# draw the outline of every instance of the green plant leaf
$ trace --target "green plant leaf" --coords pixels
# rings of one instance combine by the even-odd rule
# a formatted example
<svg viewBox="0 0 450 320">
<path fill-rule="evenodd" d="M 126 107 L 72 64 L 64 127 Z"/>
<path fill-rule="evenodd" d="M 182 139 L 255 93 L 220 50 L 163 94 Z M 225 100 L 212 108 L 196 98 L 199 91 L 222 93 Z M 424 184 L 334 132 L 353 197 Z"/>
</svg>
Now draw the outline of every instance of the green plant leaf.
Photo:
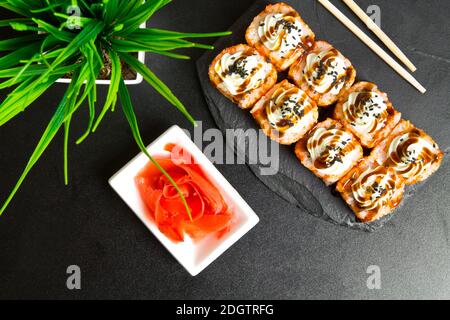
<svg viewBox="0 0 450 320">
<path fill-rule="evenodd" d="M 28 67 L 22 74 L 23 77 L 36 76 L 47 70 L 47 66 L 43 65 L 36 64 Z M 9 78 L 14 77 L 21 71 L 22 67 L 16 67 L 14 68 L 0 70 L 0 78 Z M 70 72 L 73 71 L 76 66 L 77 65 L 71 65 L 67 66 L 55 68 L 54 72 L 58 74 L 65 74 Z"/>
<path fill-rule="evenodd" d="M 61 4 L 60 3 L 56 3 L 54 4 L 50 4 L 46 7 L 39 8 L 35 9 L 31 9 L 30 12 L 35 13 L 41 13 L 43 12 L 52 11 L 59 6 L 61 6 Z"/>
<path fill-rule="evenodd" d="M 27 24 L 31 24 L 33 23 L 32 19 L 28 18 L 19 18 L 15 19 L 10 19 L 0 20 L 0 27 L 10 27 L 11 23 L 18 23 Z"/>
<path fill-rule="evenodd" d="M 168 51 L 185 48 L 191 48 L 195 47 L 195 44 L 184 40 L 156 41 L 144 43 L 133 41 L 128 40 L 112 39 L 111 42 L 113 47 L 120 48 L 128 47 L 132 49 L 130 52 L 147 51 L 155 51 L 153 50 L 162 51 Z"/>
<path fill-rule="evenodd" d="M 36 147 L 29 160 L 18 181 L 0 209 L 0 216 L 2 215 L 10 203 L 20 187 L 28 175 L 31 170 L 35 165 L 54 138 L 61 127 L 66 120 L 72 113 L 71 107 L 71 103 L 72 99 L 68 98 L 74 93 L 74 86 L 70 85 L 63 98 L 57 108 L 55 113 L 51 119 L 39 142 Z"/>
<path fill-rule="evenodd" d="M 70 42 L 74 39 L 75 35 L 74 34 L 60 29 L 40 19 L 37 19 L 33 18 L 33 20 L 36 24 L 40 26 L 40 28 L 54 36 L 57 39 L 66 42 Z"/>
<path fill-rule="evenodd" d="M 174 31 L 160 29 L 154 28 L 147 28 L 145 29 L 138 29 L 128 36 L 131 39 L 142 39 L 142 41 L 147 41 L 168 40 L 175 39 L 198 38 L 203 38 L 216 37 L 227 36 L 233 33 L 229 31 L 225 32 L 203 33 L 186 33 Z"/>
<path fill-rule="evenodd" d="M 117 43 L 112 45 L 113 49 L 117 51 L 117 52 L 128 53 L 137 53 L 141 51 L 146 51 L 144 52 L 152 53 L 164 56 L 171 58 L 183 60 L 188 60 L 191 58 L 188 56 L 179 54 L 168 51 L 163 51 L 152 49 L 149 48 L 141 45 L 137 45 L 139 46 L 124 44 L 126 43 L 118 44 Z"/>
<path fill-rule="evenodd" d="M 20 60 L 29 59 L 34 56 L 39 49 L 39 43 L 35 42 L 25 46 L 10 53 L 0 58 L 0 70 L 6 69 L 17 65 L 22 61 Z"/>
<path fill-rule="evenodd" d="M 70 128 L 72 117 L 72 113 L 75 112 L 87 97 L 91 88 L 85 85 L 85 90 L 83 94 L 78 100 L 78 97 L 81 92 L 81 88 L 87 79 L 88 79 L 91 72 L 95 72 L 93 68 L 95 68 L 90 61 L 84 63 L 78 76 L 72 79 L 72 83 L 74 83 L 73 89 L 73 93 L 69 97 L 71 100 L 71 108 L 70 106 L 71 113 L 64 122 L 64 181 L 67 186 L 69 182 L 68 165 L 68 144 L 69 140 Z M 88 86 L 92 86 L 92 81 L 90 81 Z"/>
<path fill-rule="evenodd" d="M 120 57 L 138 73 L 142 75 L 147 82 L 159 93 L 173 105 L 196 127 L 196 122 L 184 106 L 166 85 L 148 68 L 142 63 L 138 60 L 132 56 L 126 53 L 119 53 Z"/>
<path fill-rule="evenodd" d="M 83 45 L 96 38 L 101 31 L 103 30 L 104 26 L 103 22 L 99 21 L 95 21 L 87 24 L 81 32 L 62 50 L 51 64 L 49 69 L 41 76 L 40 80 L 45 79 L 53 70 L 55 68 L 78 52 Z"/>
<path fill-rule="evenodd" d="M 18 114 L 23 111 L 32 103 L 44 93 L 47 89 L 51 87 L 54 83 L 61 75 L 53 75 L 48 77 L 46 81 L 39 80 L 39 77 L 34 77 L 30 78 L 23 82 L 11 93 L 7 97 L 0 105 L 0 126 L 4 125 L 7 122 L 13 118 Z M 32 86 L 34 90 L 29 90 Z"/>
<path fill-rule="evenodd" d="M 18 14 L 22 16 L 28 17 L 32 16 L 32 13 L 28 10 L 28 6 L 22 5 L 24 4 L 20 1 L 16 0 L 7 1 L 9 0 L 4 0 L 0 1 L 0 7 L 2 7 L 10 11 Z"/>
<path fill-rule="evenodd" d="M 136 117 L 133 108 L 129 94 L 128 90 L 125 85 L 123 79 L 121 79 L 119 90 L 119 95 L 124 114 L 129 124 L 134 138 L 137 144 L 141 150 L 150 160 L 163 174 L 170 182 L 174 187 L 180 196 L 185 207 L 187 214 L 192 222 L 192 217 L 190 209 L 184 196 L 179 187 L 173 179 L 159 164 L 148 152 L 144 143 L 141 136 Z"/>
<path fill-rule="evenodd" d="M 76 141 L 76 144 L 80 144 L 84 142 L 87 138 L 91 132 L 92 130 L 95 119 L 95 104 L 97 100 L 96 94 L 96 90 L 95 81 L 94 84 L 90 90 L 88 96 L 89 116 L 88 128 L 87 129 L 83 135 Z"/>
<path fill-rule="evenodd" d="M 64 172 L 64 182 L 66 186 L 69 184 L 68 162 L 68 147 L 70 130 L 70 126 L 72 118 L 73 117 L 69 117 L 64 123 Z"/>
<path fill-rule="evenodd" d="M 111 61 L 111 81 L 108 92 L 105 104 L 93 128 L 93 132 L 95 132 L 106 113 L 115 103 L 117 100 L 117 96 L 119 88 L 120 82 L 121 77 L 122 79 L 122 71 L 120 59 L 116 52 L 110 49 L 108 51 Z"/>
<path fill-rule="evenodd" d="M 0 41 L 0 51 L 13 51 L 23 47 L 25 44 L 29 44 L 30 42 L 34 42 L 38 41 L 44 37 L 41 35 L 28 35 L 26 36 L 18 37 Z"/>
<path fill-rule="evenodd" d="M 131 11 L 124 19 L 120 19 L 118 22 L 123 24 L 124 28 L 115 34 L 121 36 L 125 36 L 130 33 L 131 33 L 140 27 L 144 23 L 159 9 L 163 6 L 168 3 L 166 0 L 155 0 L 153 1 L 147 1 L 142 5 Z"/>
<path fill-rule="evenodd" d="M 120 7 L 119 5 L 120 1 L 118 0 L 104 0 L 105 4 L 103 12 L 103 20 L 106 26 L 108 26 L 112 25 L 114 20 L 115 20 L 118 15 Z"/>
<path fill-rule="evenodd" d="M 20 67 L 18 68 L 13 68 L 17 70 L 17 72 L 13 75 L 12 75 L 10 80 L 4 81 L 0 83 L 0 89 L 3 89 L 8 88 L 21 83 L 26 80 L 30 79 L 30 75 L 38 75 L 42 73 L 42 71 L 39 71 L 35 69 L 30 70 L 31 68 L 36 66 L 30 66 L 19 75 L 20 71 L 21 73 Z M 68 73 L 72 72 L 77 66 L 75 65 L 71 65 L 66 67 L 62 67 L 55 69 L 54 76 L 57 76 L 62 77 Z M 45 68 L 45 66 L 41 67 Z M 0 73 L 1 74 L 1 70 Z"/>
</svg>

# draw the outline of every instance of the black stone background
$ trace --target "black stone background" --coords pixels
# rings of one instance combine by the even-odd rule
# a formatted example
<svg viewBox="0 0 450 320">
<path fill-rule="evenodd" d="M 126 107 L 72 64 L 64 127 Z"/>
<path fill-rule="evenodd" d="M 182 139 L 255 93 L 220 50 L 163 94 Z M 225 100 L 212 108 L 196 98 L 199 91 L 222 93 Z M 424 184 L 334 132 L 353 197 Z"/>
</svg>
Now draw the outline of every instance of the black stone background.
<svg viewBox="0 0 450 320">
<path fill-rule="evenodd" d="M 446 160 L 439 172 L 427 181 L 413 197 L 408 198 L 401 210 L 381 229 L 373 233 L 366 233 L 334 225 L 318 219 L 287 203 L 267 188 L 243 165 L 220 165 L 219 169 L 261 218 L 262 222 L 197 277 L 193 278 L 175 261 L 108 186 L 107 179 L 138 152 L 119 108 L 115 114 L 108 115 L 99 131 L 81 146 L 71 148 L 71 186 L 63 187 L 62 154 L 62 134 L 50 147 L 33 171 L 4 216 L 0 217 L 0 298 L 96 298 L 223 299 L 282 298 L 290 299 L 345 298 L 450 298 L 449 209 L 449 165 Z M 409 119 L 432 136 L 445 149 L 449 147 L 450 49 L 450 2 L 443 0 L 358 0 L 362 8 L 375 3 L 381 8 L 382 27 L 418 66 L 416 77 L 429 91 L 423 96 L 403 80 L 314 0 L 290 1 L 320 38 L 328 40 L 349 57 L 357 69 L 359 78 L 374 81 L 388 93 L 395 106 Z M 0 157 L 0 195 L 6 196 L 14 184 L 67 85 L 57 84 L 23 114 L 0 129 L 1 152 Z M 228 29 L 252 4 L 253 0 L 208 1 L 204 0 L 183 1 L 177 0 L 153 17 L 150 26 L 191 31 L 208 32 Z M 202 56 L 202 51 L 189 51 L 193 61 L 176 61 L 161 57 L 147 56 L 147 63 L 186 104 L 195 118 L 203 120 L 204 130 L 216 126 L 205 101 L 197 75 L 195 61 Z M 173 123 L 191 129 L 190 124 L 147 85 L 143 84 L 130 89 L 146 142 L 151 142 Z M 82 291 L 66 290 L 66 267 L 73 264 L 80 265 L 82 272 Z M 369 265 L 381 266 L 382 290 L 367 290 L 366 271 Z M 81 133 L 87 124 L 87 112 L 82 112 L 74 119 L 72 132 Z M 332 1 L 359 25 L 363 26 L 340 1 Z M 99 96 L 105 97 L 105 87 L 99 89 Z"/>
</svg>

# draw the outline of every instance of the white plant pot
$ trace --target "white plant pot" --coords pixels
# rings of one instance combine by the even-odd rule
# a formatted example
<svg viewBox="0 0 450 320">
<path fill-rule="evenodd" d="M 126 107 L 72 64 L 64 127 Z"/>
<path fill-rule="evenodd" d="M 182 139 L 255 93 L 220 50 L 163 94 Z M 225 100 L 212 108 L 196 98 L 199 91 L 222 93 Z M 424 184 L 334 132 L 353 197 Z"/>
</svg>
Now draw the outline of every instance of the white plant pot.
<svg viewBox="0 0 450 320">
<path fill-rule="evenodd" d="M 126 80 L 124 81 L 126 85 L 136 85 L 142 83 L 143 79 L 142 75 L 138 73 L 135 79 L 130 80 Z M 145 63 L 145 52 L 139 52 L 138 55 L 138 59 L 141 63 Z M 109 80 L 95 80 L 96 84 L 103 85 L 109 85 L 111 81 Z M 61 78 L 56 81 L 58 83 L 71 83 L 72 79 L 68 78 Z"/>
<path fill-rule="evenodd" d="M 136 77 L 136 79 L 128 80 L 124 81 L 126 85 L 136 85 L 142 83 L 143 79 L 142 75 L 138 73 Z M 146 54 L 142 51 L 143 52 L 138 52 L 138 59 L 140 62 L 145 64 L 145 58 Z M 96 80 L 96 84 L 103 85 L 108 85 L 112 82 L 109 80 Z M 61 78 L 56 81 L 58 83 L 71 83 L 72 79 L 68 78 Z M 146 27 L 146 23 L 143 23 L 140 27 L 141 29 L 145 29 Z"/>
</svg>

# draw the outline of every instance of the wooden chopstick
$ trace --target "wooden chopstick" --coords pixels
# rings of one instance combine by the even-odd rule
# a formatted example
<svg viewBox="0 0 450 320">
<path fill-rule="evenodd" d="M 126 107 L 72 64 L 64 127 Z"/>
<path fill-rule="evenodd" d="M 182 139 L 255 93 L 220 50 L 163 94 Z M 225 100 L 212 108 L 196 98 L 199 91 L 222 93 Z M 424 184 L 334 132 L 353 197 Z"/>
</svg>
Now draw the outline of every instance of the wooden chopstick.
<svg viewBox="0 0 450 320">
<path fill-rule="evenodd" d="M 395 56 L 399 59 L 413 72 L 417 70 L 415 66 L 410 60 L 400 49 L 372 19 L 352 0 L 343 0 L 347 5 L 366 25 L 391 51 Z"/>
<path fill-rule="evenodd" d="M 327 0 L 317 0 L 348 28 L 370 48 L 392 68 L 401 76 L 422 93 L 426 93 L 426 89 L 405 69 L 388 54 L 377 44 L 369 37 L 357 26 L 348 18 L 331 3 Z"/>
</svg>

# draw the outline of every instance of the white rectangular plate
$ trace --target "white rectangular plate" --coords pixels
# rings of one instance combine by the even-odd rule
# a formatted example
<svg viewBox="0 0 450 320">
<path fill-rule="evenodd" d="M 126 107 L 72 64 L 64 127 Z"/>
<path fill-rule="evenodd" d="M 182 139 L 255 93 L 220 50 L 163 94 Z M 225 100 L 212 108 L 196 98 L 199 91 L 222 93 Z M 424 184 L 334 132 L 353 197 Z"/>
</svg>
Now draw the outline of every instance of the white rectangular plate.
<svg viewBox="0 0 450 320">
<path fill-rule="evenodd" d="M 259 222 L 259 218 L 231 185 L 184 132 L 179 126 L 173 126 L 152 143 L 147 149 L 151 155 L 159 155 L 164 154 L 164 147 L 169 143 L 177 144 L 181 146 L 191 154 L 210 180 L 220 191 L 226 202 L 230 207 L 234 215 L 235 221 L 229 232 L 219 239 L 214 234 L 194 243 L 188 236 L 183 243 L 175 243 L 170 240 L 161 232 L 153 221 L 135 185 L 134 178 L 149 161 L 145 154 L 141 153 L 132 160 L 109 180 L 111 186 L 127 204 L 138 217 L 154 235 L 192 276 L 196 276 L 236 242 Z"/>
</svg>

